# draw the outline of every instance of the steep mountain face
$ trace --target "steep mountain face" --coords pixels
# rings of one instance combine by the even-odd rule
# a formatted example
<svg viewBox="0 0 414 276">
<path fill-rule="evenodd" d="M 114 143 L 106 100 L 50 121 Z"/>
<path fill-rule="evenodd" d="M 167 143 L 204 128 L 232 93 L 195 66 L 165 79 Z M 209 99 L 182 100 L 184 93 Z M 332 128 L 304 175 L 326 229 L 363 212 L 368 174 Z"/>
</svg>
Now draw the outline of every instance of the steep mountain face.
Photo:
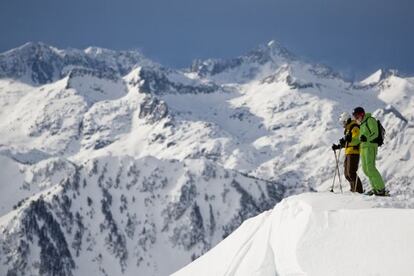
<svg viewBox="0 0 414 276">
<path fill-rule="evenodd" d="M 228 235 L 246 219 L 272 207 L 284 197 L 306 191 L 327 190 L 331 183 L 334 170 L 334 158 L 329 146 L 341 137 L 342 130 L 337 120 L 340 113 L 361 105 L 380 119 L 387 130 L 386 143 L 380 150 L 378 164 L 390 190 L 396 197 L 411 197 L 414 193 L 409 185 L 414 171 L 410 153 L 413 149 L 414 125 L 414 79 L 390 74 L 361 83 L 349 83 L 326 66 L 309 64 L 297 58 L 274 41 L 243 56 L 226 61 L 218 60 L 198 61 L 188 70 L 174 70 L 157 65 L 136 52 L 118 52 L 97 48 L 62 50 L 39 43 L 30 43 L 0 55 L 0 234 L 0 275 L 75 275 L 99 272 L 103 275 L 168 275 L 208 250 Z"/>
<path fill-rule="evenodd" d="M 186 261 L 187 253 L 191 249 L 192 259 L 202 254 L 213 245 L 229 234 L 245 219 L 272 206 L 282 198 L 284 190 L 282 185 L 249 177 L 236 172 L 230 172 L 219 167 L 210 161 L 202 160 L 182 162 L 174 161 L 164 161 L 151 157 L 136 160 L 127 157 L 121 158 L 104 157 L 91 160 L 80 166 L 72 165 L 70 174 L 55 185 L 50 187 L 44 192 L 25 200 L 7 216 L 12 216 L 2 231 L 3 238 L 0 243 L 2 263 L 6 264 L 8 275 L 23 275 L 30 271 L 48 275 L 78 275 L 99 270 L 104 275 L 126 274 L 131 275 L 138 271 L 146 275 L 166 275 L 171 267 L 161 267 L 160 259 L 177 257 L 175 266 Z M 31 183 L 29 189 L 38 188 Z"/>
<path fill-rule="evenodd" d="M 144 57 L 137 51 L 122 51 L 118 52 L 106 49 L 91 47 L 84 50 L 71 49 L 65 50 L 61 50 L 42 43 L 37 43 L 29 42 L 20 47 L 1 54 L 0 55 L 0 78 L 8 78 L 21 81 L 33 85 L 40 85 L 53 82 L 67 75 L 72 68 L 84 68 L 94 70 L 101 72 L 110 71 L 122 76 L 130 72 L 136 64 L 140 64 L 150 66 L 155 66 L 155 64 Z"/>
<path fill-rule="evenodd" d="M 130 73 L 126 78 L 131 86 L 136 86 L 140 92 L 154 95 L 177 94 L 189 94 L 212 93 L 220 89 L 218 85 L 208 81 L 201 81 L 175 71 L 163 68 L 140 67 Z"/>
</svg>

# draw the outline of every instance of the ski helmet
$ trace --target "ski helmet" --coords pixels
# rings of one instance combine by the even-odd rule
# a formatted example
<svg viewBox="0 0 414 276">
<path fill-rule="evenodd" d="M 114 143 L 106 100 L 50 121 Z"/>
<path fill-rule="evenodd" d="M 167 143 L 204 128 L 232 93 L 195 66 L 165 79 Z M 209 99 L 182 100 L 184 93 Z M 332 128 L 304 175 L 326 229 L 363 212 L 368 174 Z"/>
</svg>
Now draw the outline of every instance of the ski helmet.
<svg viewBox="0 0 414 276">
<path fill-rule="evenodd" d="M 344 124 L 346 124 L 351 117 L 349 113 L 345 112 L 344 112 L 340 115 L 339 120 L 340 122 Z"/>
<path fill-rule="evenodd" d="M 355 117 L 356 115 L 361 114 L 365 114 L 365 110 L 361 107 L 356 107 L 353 111 L 352 115 Z"/>
</svg>

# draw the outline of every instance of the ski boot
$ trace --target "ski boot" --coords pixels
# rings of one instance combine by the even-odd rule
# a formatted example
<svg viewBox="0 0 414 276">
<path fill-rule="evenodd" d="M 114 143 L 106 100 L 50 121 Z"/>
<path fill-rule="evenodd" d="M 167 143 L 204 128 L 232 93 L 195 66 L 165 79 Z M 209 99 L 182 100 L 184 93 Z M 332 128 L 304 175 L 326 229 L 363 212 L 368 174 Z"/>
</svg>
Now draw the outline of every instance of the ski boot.
<svg viewBox="0 0 414 276">
<path fill-rule="evenodd" d="M 365 194 L 365 195 L 372 196 L 372 195 L 379 196 L 389 196 L 389 192 L 384 188 L 383 189 L 377 190 L 371 190 L 366 193 Z"/>
</svg>

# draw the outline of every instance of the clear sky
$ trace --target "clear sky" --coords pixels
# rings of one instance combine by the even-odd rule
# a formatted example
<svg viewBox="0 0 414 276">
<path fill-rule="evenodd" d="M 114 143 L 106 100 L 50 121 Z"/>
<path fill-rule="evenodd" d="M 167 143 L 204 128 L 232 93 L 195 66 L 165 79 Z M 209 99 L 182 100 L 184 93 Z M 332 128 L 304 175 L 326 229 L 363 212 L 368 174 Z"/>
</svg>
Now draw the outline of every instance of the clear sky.
<svg viewBox="0 0 414 276">
<path fill-rule="evenodd" d="M 237 56 L 272 39 L 276 40 L 296 54 L 308 60 L 327 64 L 347 75 L 361 77 L 379 68 L 396 68 L 405 74 L 414 75 L 414 0 L 203 0 L 66 0 L 0 0 L 0 52 L 4 51 L 29 41 L 42 41 L 63 48 L 70 47 L 83 48 L 91 45 L 117 49 L 139 48 L 150 58 L 169 66 L 179 68 L 189 66 L 194 58 L 218 57 L 223 58 Z"/>
</svg>

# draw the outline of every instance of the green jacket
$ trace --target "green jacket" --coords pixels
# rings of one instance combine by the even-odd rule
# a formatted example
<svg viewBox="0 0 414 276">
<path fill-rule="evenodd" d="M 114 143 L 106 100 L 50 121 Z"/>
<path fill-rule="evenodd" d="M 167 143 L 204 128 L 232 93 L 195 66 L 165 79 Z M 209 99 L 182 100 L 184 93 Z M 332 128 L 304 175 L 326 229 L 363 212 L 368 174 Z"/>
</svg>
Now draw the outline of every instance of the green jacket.
<svg viewBox="0 0 414 276">
<path fill-rule="evenodd" d="M 360 138 L 363 134 L 367 138 L 367 142 L 361 142 L 361 147 L 366 147 L 373 146 L 377 145 L 375 143 L 371 143 L 371 141 L 377 138 L 379 133 L 377 121 L 374 117 L 371 116 L 371 113 L 366 113 L 362 122 L 361 121 L 360 130 Z"/>
</svg>

